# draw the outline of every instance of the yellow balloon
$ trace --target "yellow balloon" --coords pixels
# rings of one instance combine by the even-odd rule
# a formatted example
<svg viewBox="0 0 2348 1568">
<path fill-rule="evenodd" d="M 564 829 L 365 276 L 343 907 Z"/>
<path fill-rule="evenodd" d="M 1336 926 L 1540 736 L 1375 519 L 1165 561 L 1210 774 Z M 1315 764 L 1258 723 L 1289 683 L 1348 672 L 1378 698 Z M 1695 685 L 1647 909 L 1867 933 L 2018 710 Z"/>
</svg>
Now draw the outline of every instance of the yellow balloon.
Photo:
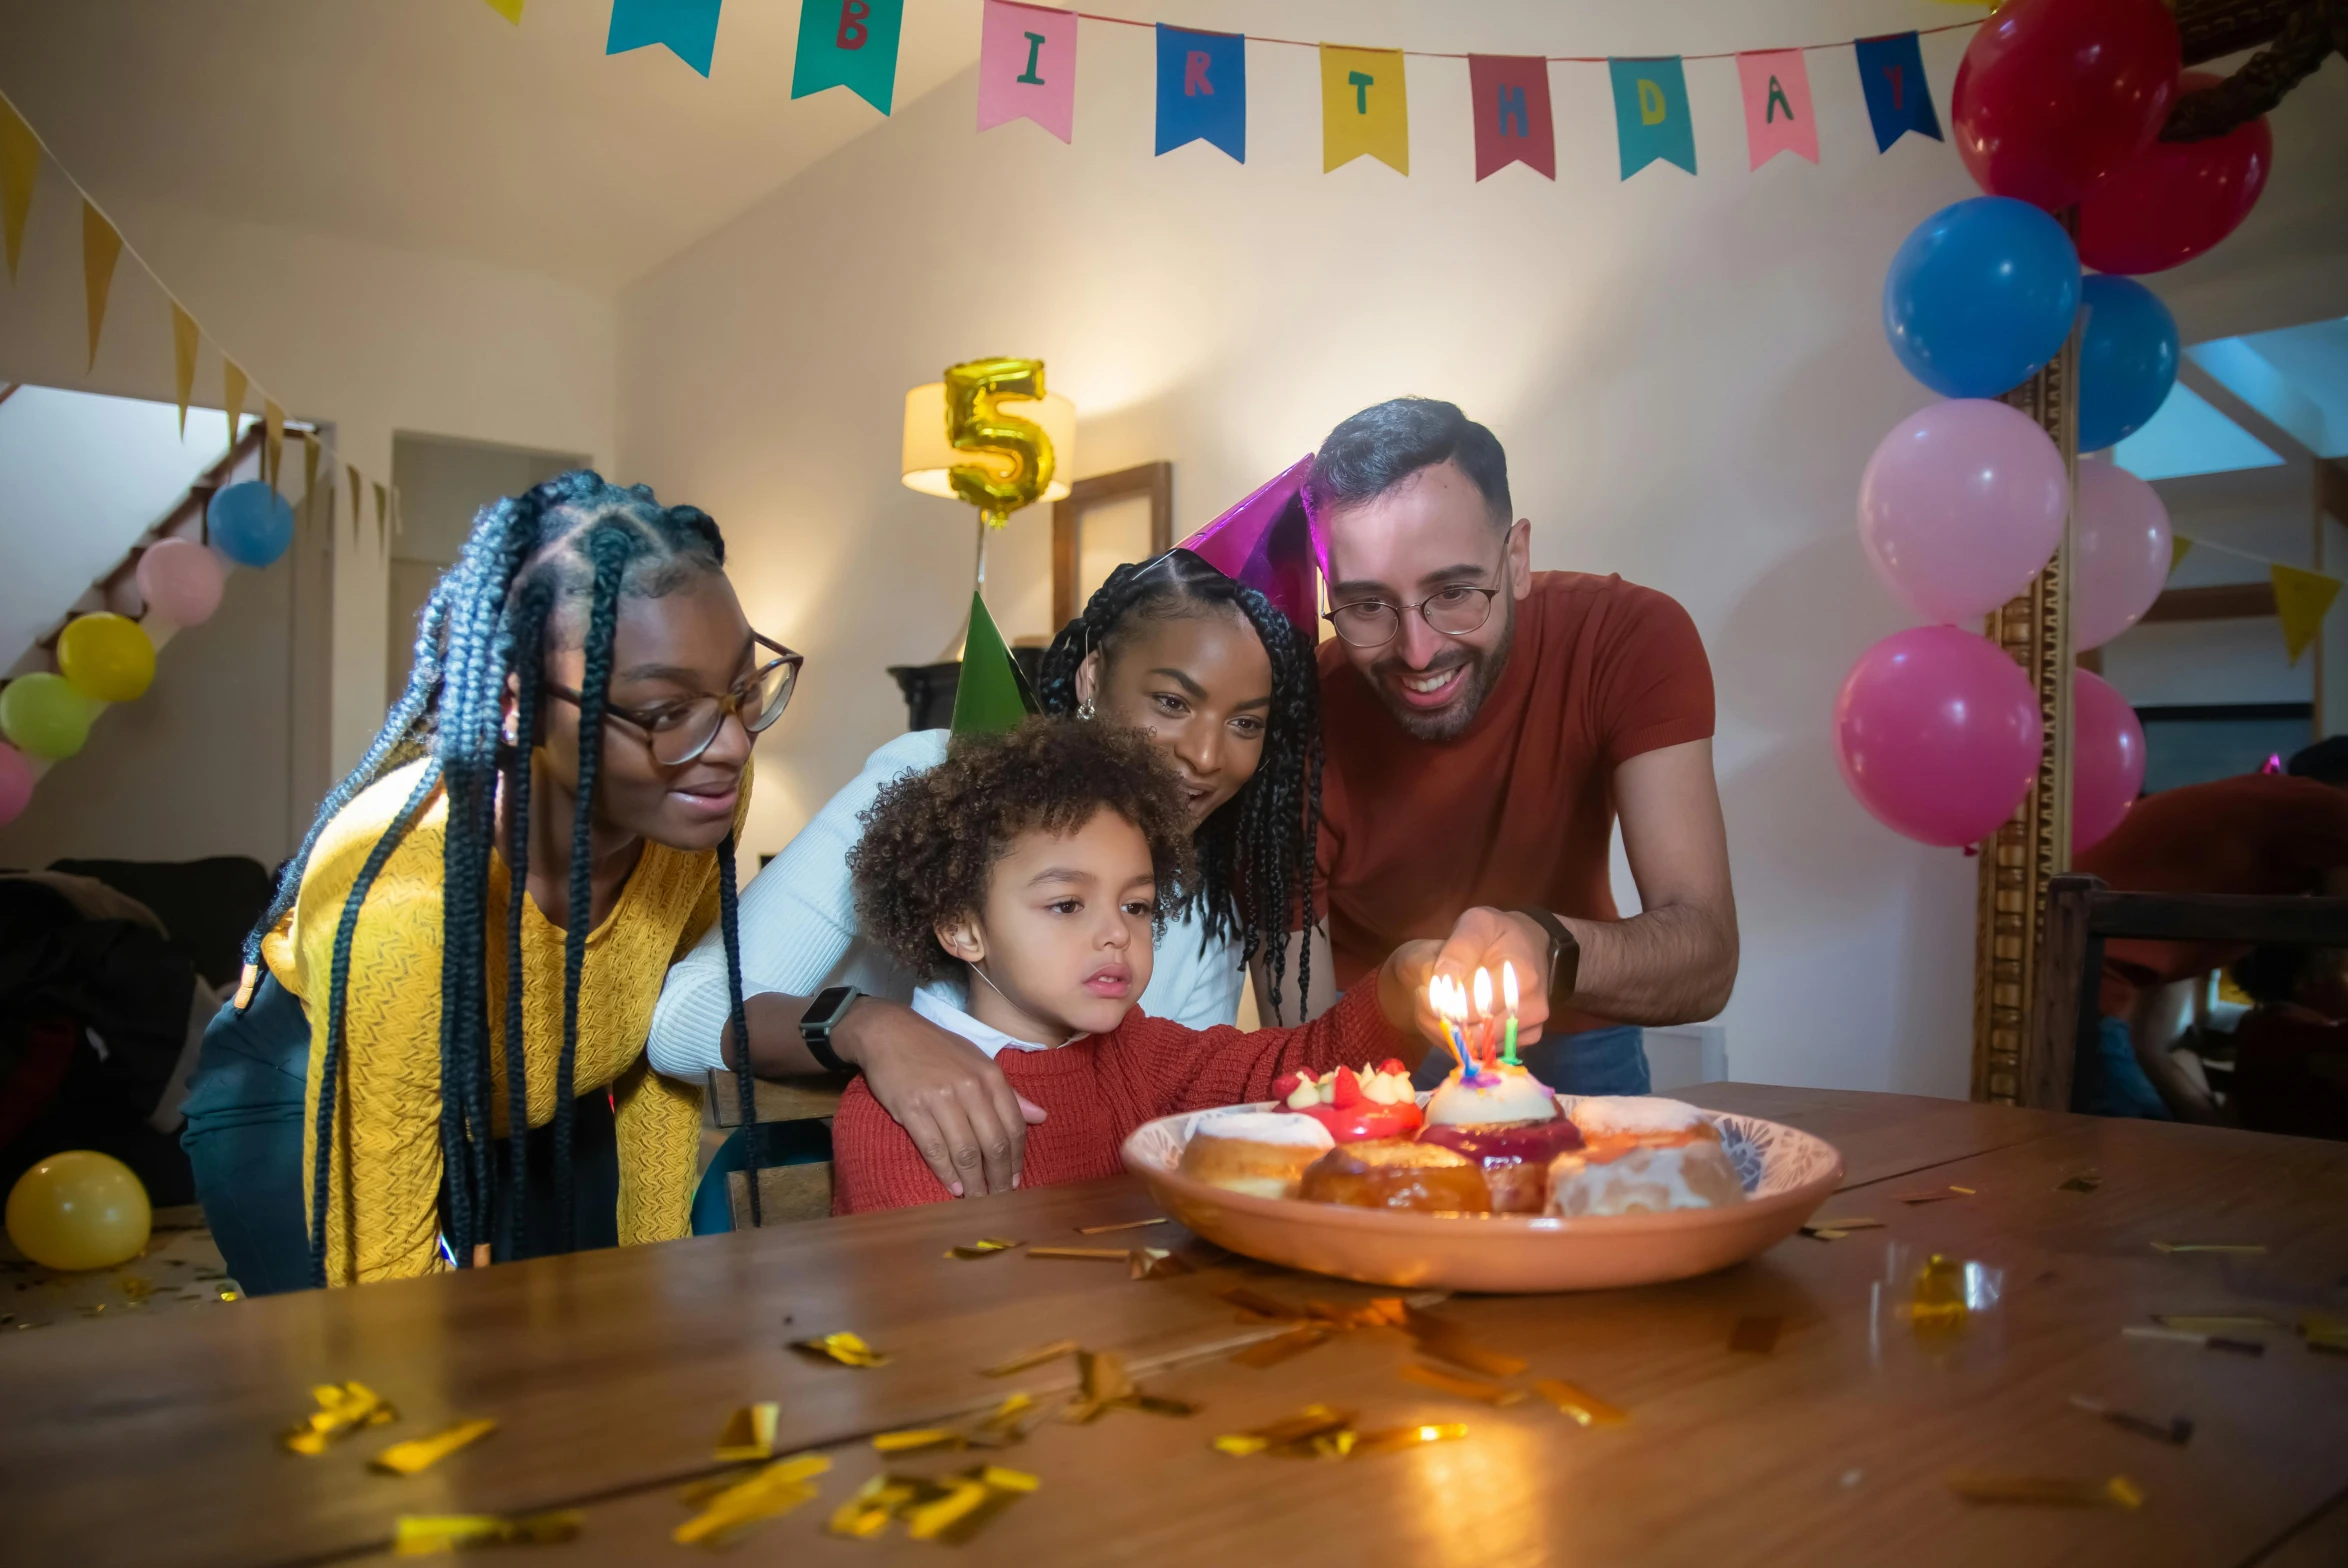
<svg viewBox="0 0 2348 1568">
<path fill-rule="evenodd" d="M 8 1238 L 27 1258 L 44 1267 L 59 1270 L 87 1270 L 113 1267 L 138 1256 L 149 1239 L 152 1217 L 148 1196 L 137 1176 L 119 1160 L 95 1151 L 66 1151 L 35 1164 L 19 1178 L 6 1200 L 5 1225 Z"/>
<path fill-rule="evenodd" d="M 156 657 L 151 639 L 139 624 L 121 615 L 101 612 L 77 617 L 64 628 L 57 645 L 58 670 L 84 696 L 110 703 L 133 701 L 145 693 L 154 678 Z"/>
<path fill-rule="evenodd" d="M 948 480 L 957 496 L 980 510 L 985 523 L 998 529 L 1006 525 L 1009 512 L 1025 507 L 1043 494 L 1055 472 L 1055 454 L 1048 434 L 1037 423 L 999 410 L 998 398 L 1040 400 L 1046 396 L 1043 361 L 1018 358 L 988 358 L 949 367 L 943 374 L 948 440 L 956 449 L 985 454 L 1008 462 L 960 464 L 948 469 Z"/>
</svg>

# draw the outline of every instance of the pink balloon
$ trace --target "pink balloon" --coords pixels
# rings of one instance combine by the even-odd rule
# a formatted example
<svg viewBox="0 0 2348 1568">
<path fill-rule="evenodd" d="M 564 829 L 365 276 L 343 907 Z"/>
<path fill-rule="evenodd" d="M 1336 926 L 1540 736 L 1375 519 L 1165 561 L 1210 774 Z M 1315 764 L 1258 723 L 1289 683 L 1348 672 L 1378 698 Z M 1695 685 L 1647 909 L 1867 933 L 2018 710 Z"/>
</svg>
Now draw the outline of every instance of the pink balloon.
<svg viewBox="0 0 2348 1568">
<path fill-rule="evenodd" d="M 2008 818 L 2033 784 L 2045 732 L 2031 683 L 2015 661 L 1981 635 L 1948 626 L 1927 626 L 1896 633 L 1864 652 L 1839 691 L 1835 713 L 1838 758 L 1846 785 L 1869 813 L 1896 831 L 1927 844 L 1951 847 L 1980 842 Z"/>
<path fill-rule="evenodd" d="M 2081 651 L 2101 646 L 2141 619 L 2162 591 L 2172 566 L 2172 532 L 2165 506 L 2150 484 L 2109 461 L 2082 461 L 2078 466 L 2071 616 L 2073 647 Z"/>
<path fill-rule="evenodd" d="M 2053 555 L 2061 537 L 2070 483 L 2059 450 L 2035 421 L 2009 406 L 1985 399 L 1955 399 L 1926 408 L 1896 426 L 1881 442 L 1864 470 L 1858 515 L 1862 542 L 1879 577 L 1909 611 L 1928 622 L 1954 623 L 1978 618 L 2017 595 Z"/>
<path fill-rule="evenodd" d="M 13 747 L 0 743 L 0 826 L 13 821 L 27 808 L 33 794 L 35 779 L 30 761 Z"/>
<path fill-rule="evenodd" d="M 2090 671 L 2074 671 L 2072 848 L 2075 853 L 2089 848 L 2112 833 L 2140 794 L 2146 769 L 2146 743 L 2140 723 L 2131 705 L 2114 687 Z"/>
<path fill-rule="evenodd" d="M 206 547 L 183 538 L 161 540 L 142 553 L 135 569 L 135 580 L 149 610 L 165 621 L 182 628 L 200 625 L 217 610 L 223 593 L 223 575 L 218 559 Z"/>
</svg>

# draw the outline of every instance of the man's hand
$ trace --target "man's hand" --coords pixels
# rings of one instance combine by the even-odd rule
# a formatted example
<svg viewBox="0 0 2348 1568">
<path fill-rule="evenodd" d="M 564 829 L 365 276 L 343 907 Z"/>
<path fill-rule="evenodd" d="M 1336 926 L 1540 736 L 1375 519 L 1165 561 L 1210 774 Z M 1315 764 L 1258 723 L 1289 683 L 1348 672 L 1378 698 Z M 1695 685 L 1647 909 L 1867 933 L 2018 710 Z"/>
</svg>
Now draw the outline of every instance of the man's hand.
<svg viewBox="0 0 2348 1568">
<path fill-rule="evenodd" d="M 1479 967 L 1489 971 L 1494 989 L 1493 1016 L 1506 1016 L 1499 989 L 1503 963 L 1513 965 L 1520 990 L 1517 1009 L 1520 1045 L 1538 1039 L 1548 1016 L 1550 935 L 1528 916 L 1486 907 L 1473 907 L 1463 913 L 1433 959 L 1429 973 L 1447 976 L 1472 996 L 1472 976 Z M 1420 1027 L 1430 1040 L 1442 1042 L 1445 1037 L 1427 1000 L 1423 977 L 1416 997 Z"/>
<path fill-rule="evenodd" d="M 998 1066 L 982 1051 L 903 1006 L 867 996 L 857 1000 L 833 1031 L 834 1050 L 844 1059 L 859 1066 L 875 1099 L 906 1131 L 935 1176 L 958 1198 L 1010 1191 L 1019 1181 L 1027 1125 L 1045 1121 L 1046 1112 L 1012 1091 Z"/>
</svg>

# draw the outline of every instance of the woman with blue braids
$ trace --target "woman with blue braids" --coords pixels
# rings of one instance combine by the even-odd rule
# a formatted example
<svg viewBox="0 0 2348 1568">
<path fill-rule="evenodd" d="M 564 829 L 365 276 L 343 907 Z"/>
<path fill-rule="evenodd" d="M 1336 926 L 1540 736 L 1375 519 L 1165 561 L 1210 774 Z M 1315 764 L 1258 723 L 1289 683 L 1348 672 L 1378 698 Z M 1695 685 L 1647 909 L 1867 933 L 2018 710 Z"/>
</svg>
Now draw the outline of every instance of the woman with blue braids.
<svg viewBox="0 0 2348 1568">
<path fill-rule="evenodd" d="M 700 1119 L 700 1089 L 650 1072 L 642 1048 L 664 971 L 715 925 L 735 951 L 734 838 L 748 796 L 751 737 L 780 716 L 801 660 L 751 629 L 723 571 L 724 542 L 709 516 L 578 470 L 488 507 L 422 613 L 411 680 L 361 764 L 328 796 L 249 947 L 246 984 L 209 1030 L 185 1110 L 200 1197 L 231 1272 L 251 1292 L 351 1283 L 686 1234 Z"/>
</svg>

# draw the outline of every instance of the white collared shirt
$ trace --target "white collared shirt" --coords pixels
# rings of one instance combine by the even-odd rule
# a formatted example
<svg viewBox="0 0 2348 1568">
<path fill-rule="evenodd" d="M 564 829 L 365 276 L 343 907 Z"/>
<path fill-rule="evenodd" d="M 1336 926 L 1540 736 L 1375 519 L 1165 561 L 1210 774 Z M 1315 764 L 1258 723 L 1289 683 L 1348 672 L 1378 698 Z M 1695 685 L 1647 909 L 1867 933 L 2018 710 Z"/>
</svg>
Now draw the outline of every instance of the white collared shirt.
<svg viewBox="0 0 2348 1568">
<path fill-rule="evenodd" d="M 933 982 L 920 986 L 912 996 L 911 1007 L 916 1013 L 977 1047 L 991 1059 L 1004 1051 L 1045 1051 L 1055 1047 L 1018 1039 L 977 1019 L 964 1010 L 957 995 L 943 982 Z"/>
</svg>

